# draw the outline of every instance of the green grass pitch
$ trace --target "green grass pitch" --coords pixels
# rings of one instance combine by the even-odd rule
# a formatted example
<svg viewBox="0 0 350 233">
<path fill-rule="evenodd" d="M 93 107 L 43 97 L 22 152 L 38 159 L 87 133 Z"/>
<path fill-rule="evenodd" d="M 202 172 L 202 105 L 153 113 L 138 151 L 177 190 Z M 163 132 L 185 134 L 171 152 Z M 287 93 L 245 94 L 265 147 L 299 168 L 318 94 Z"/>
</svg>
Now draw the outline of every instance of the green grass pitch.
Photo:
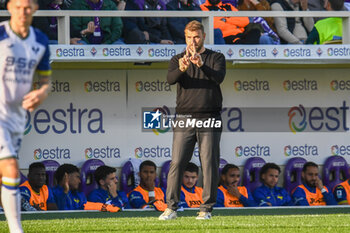
<svg viewBox="0 0 350 233">
<path fill-rule="evenodd" d="M 180 212 L 179 216 L 176 220 L 168 221 L 159 221 L 157 217 L 160 213 L 155 212 L 119 213 L 101 213 L 97 212 L 83 213 L 53 214 L 29 215 L 23 215 L 23 220 L 22 222 L 25 232 L 29 233 L 48 232 L 72 232 L 76 233 L 81 232 L 87 233 L 92 232 L 155 232 L 174 233 L 181 232 L 185 233 L 196 232 L 261 232 L 265 233 L 276 232 L 280 233 L 293 232 L 350 232 L 350 213 L 323 213 L 317 214 L 317 209 L 314 209 L 312 214 L 293 214 L 289 211 L 287 214 L 279 215 L 270 211 L 258 213 L 252 209 L 251 214 L 242 212 L 234 213 L 226 211 L 215 211 L 212 220 L 195 220 L 196 211 L 190 211 Z M 0 232 L 8 232 L 7 224 L 1 217 L 0 226 Z M 129 217 L 137 214 L 138 217 Z"/>
</svg>

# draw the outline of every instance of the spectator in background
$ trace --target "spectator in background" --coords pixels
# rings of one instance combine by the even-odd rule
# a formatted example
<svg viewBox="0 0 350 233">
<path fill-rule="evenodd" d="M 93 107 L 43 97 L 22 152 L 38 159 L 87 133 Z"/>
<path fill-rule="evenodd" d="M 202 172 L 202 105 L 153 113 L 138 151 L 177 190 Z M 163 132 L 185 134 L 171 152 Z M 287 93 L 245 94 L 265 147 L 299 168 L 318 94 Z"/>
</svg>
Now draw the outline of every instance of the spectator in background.
<svg viewBox="0 0 350 233">
<path fill-rule="evenodd" d="M 121 18 L 117 17 L 94 17 L 71 17 L 71 25 L 73 29 L 71 33 L 71 44 L 77 44 L 81 43 L 84 44 L 119 44 L 123 43 L 120 39 L 122 34 L 123 24 Z M 70 7 L 69 10 L 117 10 L 115 3 L 111 0 L 75 0 Z"/>
<path fill-rule="evenodd" d="M 263 18 L 259 17 L 252 17 L 251 19 L 250 17 L 250 22 L 254 24 L 260 24 L 264 31 L 259 40 L 259 44 L 280 44 L 280 40 L 277 34 L 275 33 L 276 31 L 274 24 L 274 19 L 271 17 L 267 17 Z M 257 1 L 259 0 L 239 0 L 238 3 L 238 10 L 241 11 L 241 10 L 246 11 L 270 11 L 271 9 L 269 3 L 265 0 Z"/>
<path fill-rule="evenodd" d="M 292 199 L 288 193 L 285 189 L 277 186 L 278 181 L 279 177 L 281 171 L 279 166 L 273 163 L 267 163 L 261 168 L 260 175 L 260 179 L 263 185 L 255 189 L 253 195 L 256 203 L 260 206 L 289 206 L 293 205 Z"/>
<path fill-rule="evenodd" d="M 318 169 L 318 165 L 312 162 L 308 162 L 304 164 L 302 174 L 303 184 L 299 185 L 294 191 L 292 195 L 295 205 L 302 206 L 317 206 L 334 205 L 338 205 L 334 198 L 333 194 L 329 191 L 327 187 L 323 186 L 322 182 L 318 175 L 319 173 Z"/>
<path fill-rule="evenodd" d="M 198 208 L 203 202 L 202 196 L 203 190 L 201 187 L 197 187 L 196 185 L 198 180 L 199 172 L 199 167 L 193 163 L 189 162 L 184 172 L 182 185 L 181 188 L 180 200 L 179 207 L 188 208 Z"/>
<path fill-rule="evenodd" d="M 261 33 L 260 29 L 253 28 L 255 29 L 245 31 L 245 27 L 249 24 L 249 17 L 214 17 L 214 29 L 220 29 L 223 35 L 223 38 L 226 44 L 259 44 L 259 41 Z M 221 0 L 206 0 L 206 2 L 199 7 L 204 11 L 238 11 L 234 6 L 229 3 L 223 4 Z"/>
<path fill-rule="evenodd" d="M 170 33 L 167 24 L 167 19 L 164 17 L 144 17 L 127 17 L 123 18 L 124 28 L 124 37 L 125 43 L 130 44 L 147 44 L 151 43 L 164 44 L 174 44 Z M 166 10 L 166 7 L 162 0 L 129 0 L 126 4 L 125 10 Z"/>
<path fill-rule="evenodd" d="M 32 25 L 37 28 L 39 29 L 47 35 L 49 39 L 49 43 L 52 44 L 58 44 L 58 33 L 57 28 L 58 26 L 57 21 L 57 17 L 34 17 Z M 63 0 L 40 0 L 38 1 L 39 5 L 39 10 L 63 10 L 69 8 L 64 5 Z"/>
<path fill-rule="evenodd" d="M 324 19 L 318 21 L 315 25 L 308 37 L 306 43 L 307 44 L 323 44 L 328 41 L 337 40 L 342 40 L 342 18 L 332 17 Z M 344 0 L 326 0 L 326 7 L 327 11 L 340 11 L 343 9 L 344 5 Z"/>
<path fill-rule="evenodd" d="M 108 166 L 103 165 L 97 168 L 94 174 L 95 179 L 98 184 L 99 188 L 91 192 L 88 198 L 88 201 L 93 202 L 97 202 L 105 204 L 111 204 L 118 207 L 122 209 L 127 209 L 131 208 L 126 194 L 122 191 L 117 191 L 117 187 L 118 181 L 116 175 L 116 169 Z"/>
<path fill-rule="evenodd" d="M 310 32 L 314 25 L 314 20 L 310 17 L 306 17 L 302 18 L 298 17 L 293 18 L 291 17 L 285 18 L 287 17 L 276 17 L 275 20 L 275 24 L 277 31 L 282 43 L 287 44 L 304 44 L 307 38 L 308 32 Z M 270 0 L 271 10 L 276 11 L 297 11 L 301 10 L 306 11 L 308 10 L 308 0 Z"/>
<path fill-rule="evenodd" d="M 0 0 L 0 10 L 7 10 L 7 6 L 8 0 Z M 0 22 L 5 21 L 10 19 L 10 17 L 0 17 Z"/>
<path fill-rule="evenodd" d="M 150 208 L 148 207 L 154 208 L 159 211 L 164 211 L 167 207 L 165 200 L 165 196 L 164 192 L 161 188 L 155 187 L 156 171 L 156 165 L 151 160 L 146 160 L 140 164 L 139 172 L 140 180 L 140 185 L 138 186 L 128 194 L 130 205 L 134 208 L 141 209 Z"/>
<path fill-rule="evenodd" d="M 226 164 L 221 173 L 221 184 L 218 189 L 217 198 L 217 202 L 215 207 L 250 207 L 257 206 L 250 192 L 247 188 L 243 186 L 239 186 L 240 178 L 240 172 L 239 168 L 235 165 L 231 164 Z"/>
<path fill-rule="evenodd" d="M 52 191 L 46 184 L 46 175 L 45 166 L 39 162 L 35 162 L 37 163 L 32 163 L 29 167 L 28 180 L 24 182 L 24 183 L 20 185 L 20 191 L 22 198 L 21 202 L 22 210 L 29 211 L 56 210 L 58 209 L 53 197 Z"/>
<path fill-rule="evenodd" d="M 184 31 L 185 27 L 190 21 L 194 20 L 201 21 L 201 19 L 194 18 L 188 17 L 189 18 L 183 17 L 170 17 L 172 18 L 167 18 L 167 24 L 174 43 L 179 44 L 185 44 L 185 40 Z M 171 0 L 166 6 L 167 11 L 168 10 L 181 11 L 199 11 L 201 10 L 199 6 L 192 0 Z"/>
</svg>

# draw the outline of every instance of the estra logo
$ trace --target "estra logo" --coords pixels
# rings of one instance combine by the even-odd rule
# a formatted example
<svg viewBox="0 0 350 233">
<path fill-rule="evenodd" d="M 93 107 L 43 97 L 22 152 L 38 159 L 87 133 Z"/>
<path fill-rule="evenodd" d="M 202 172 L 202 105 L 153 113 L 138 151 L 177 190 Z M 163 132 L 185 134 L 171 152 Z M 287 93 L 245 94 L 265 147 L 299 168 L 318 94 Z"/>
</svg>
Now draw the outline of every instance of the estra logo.
<svg viewBox="0 0 350 233">
<path fill-rule="evenodd" d="M 239 52 L 239 56 L 243 58 L 252 58 L 256 57 L 257 58 L 264 57 L 268 56 L 266 54 L 266 49 L 253 48 L 251 49 L 240 49 Z"/>
<path fill-rule="evenodd" d="M 290 145 L 284 146 L 284 155 L 288 157 L 291 156 L 317 156 L 319 155 L 317 146 L 313 145 L 303 144 L 305 145 Z"/>
<path fill-rule="evenodd" d="M 69 159 L 71 158 L 71 154 L 70 149 L 66 148 L 61 148 L 58 147 L 54 148 L 38 148 L 34 150 L 34 160 L 46 160 L 51 159 L 49 160 L 62 159 Z"/>
<path fill-rule="evenodd" d="M 88 132 L 92 134 L 99 133 L 105 133 L 103 122 L 103 113 L 100 109 L 96 108 L 91 109 L 75 107 L 71 102 L 67 108 L 60 108 L 50 111 L 43 109 L 39 109 L 33 113 L 27 112 L 25 128 L 25 135 L 26 135 L 33 131 L 38 134 L 46 134 L 50 132 L 57 134 L 71 133 L 72 134 L 80 134 L 83 132 Z"/>
<path fill-rule="evenodd" d="M 264 80 L 258 80 L 256 79 L 251 81 L 243 80 L 244 81 L 239 80 L 235 81 L 234 84 L 234 90 L 238 92 L 241 91 L 268 91 L 270 90 L 270 86 L 268 81 Z"/>
<path fill-rule="evenodd" d="M 330 87 L 332 91 L 349 91 L 350 89 L 350 80 L 332 80 L 330 83 Z"/>
<path fill-rule="evenodd" d="M 117 81 L 113 81 L 107 80 L 105 81 L 88 81 L 84 83 L 84 88 L 85 92 L 89 93 L 94 92 L 120 92 L 120 83 Z"/>
<path fill-rule="evenodd" d="M 250 157 L 258 157 L 267 156 L 271 156 L 270 149 L 270 147 L 268 146 L 261 145 L 257 144 L 256 146 L 237 146 L 235 149 L 235 153 L 236 157 L 243 157 L 241 156 Z"/>
<path fill-rule="evenodd" d="M 170 158 L 171 156 L 171 149 L 168 147 L 162 147 L 158 145 L 154 147 L 139 147 L 135 148 L 135 157 L 138 158 L 143 158 L 141 157 L 148 158 L 158 158 L 163 157 Z"/>
<path fill-rule="evenodd" d="M 302 80 L 285 80 L 283 83 L 283 89 L 286 91 L 317 91 L 318 89 L 318 84 L 316 80 L 309 80 L 306 79 Z"/>
<path fill-rule="evenodd" d="M 350 48 L 345 47 L 341 48 L 331 48 L 333 47 L 329 48 L 328 47 L 327 52 L 328 56 L 345 57 L 350 56 Z"/>
<path fill-rule="evenodd" d="M 157 79 L 156 81 L 137 81 L 135 84 L 136 93 L 137 92 L 171 92 L 171 87 L 169 83 L 165 81 L 161 81 Z"/>
<path fill-rule="evenodd" d="M 287 48 L 283 50 L 283 53 L 285 57 L 311 57 L 311 51 L 310 49 L 306 49 L 301 47 L 299 48 L 295 48 L 297 49 L 291 48 Z"/>
<path fill-rule="evenodd" d="M 295 106 L 290 109 L 288 113 L 289 121 L 289 128 L 293 133 L 306 131 L 310 132 L 325 131 L 349 131 L 346 120 L 347 118 L 347 111 L 350 109 L 345 100 L 341 107 L 328 107 L 324 108 L 316 107 L 311 107 L 306 110 L 303 105 Z"/>
<path fill-rule="evenodd" d="M 58 48 L 56 51 L 56 56 L 59 57 L 83 57 L 85 56 L 84 49 L 80 48 L 79 49 L 74 47 L 72 48 L 66 49 Z"/>
<path fill-rule="evenodd" d="M 120 149 L 116 147 L 107 146 L 105 147 L 100 148 L 98 147 L 94 148 L 90 147 L 85 149 L 84 151 L 85 155 L 85 159 L 90 159 L 94 158 L 98 159 L 113 158 L 120 158 Z"/>
<path fill-rule="evenodd" d="M 333 145 L 332 147 L 331 145 L 330 151 L 331 149 L 331 154 L 337 156 L 341 156 L 350 155 L 350 145 Z"/>
<path fill-rule="evenodd" d="M 53 93 L 66 92 L 64 93 L 71 92 L 70 83 L 65 81 L 64 82 L 56 80 L 51 82 L 51 92 Z M 34 82 L 33 85 L 33 89 L 36 90 L 40 89 L 40 83 L 38 82 Z"/>
</svg>

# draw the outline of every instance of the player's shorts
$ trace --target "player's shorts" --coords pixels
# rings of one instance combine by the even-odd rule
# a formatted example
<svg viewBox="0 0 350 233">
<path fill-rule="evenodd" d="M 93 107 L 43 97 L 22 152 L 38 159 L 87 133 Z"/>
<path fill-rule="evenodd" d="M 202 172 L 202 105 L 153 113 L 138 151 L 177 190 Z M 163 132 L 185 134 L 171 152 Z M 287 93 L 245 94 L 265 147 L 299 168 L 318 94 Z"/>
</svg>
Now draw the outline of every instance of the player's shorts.
<svg viewBox="0 0 350 233">
<path fill-rule="evenodd" d="M 10 158 L 15 157 L 17 157 L 21 144 L 23 136 L 23 134 L 17 133 L 11 133 L 7 128 L 0 126 L 0 159 Z"/>
</svg>

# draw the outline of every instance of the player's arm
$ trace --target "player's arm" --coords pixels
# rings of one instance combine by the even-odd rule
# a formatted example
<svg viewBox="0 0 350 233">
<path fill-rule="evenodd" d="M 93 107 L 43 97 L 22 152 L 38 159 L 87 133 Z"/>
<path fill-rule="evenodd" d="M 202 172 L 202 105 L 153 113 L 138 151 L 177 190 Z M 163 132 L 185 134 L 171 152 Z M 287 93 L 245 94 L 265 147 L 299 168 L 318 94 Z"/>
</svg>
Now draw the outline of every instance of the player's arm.
<svg viewBox="0 0 350 233">
<path fill-rule="evenodd" d="M 225 58 L 223 54 L 219 53 L 213 60 L 214 60 L 214 64 L 210 67 L 206 64 L 204 63 L 200 68 L 210 80 L 214 82 L 218 85 L 222 83 L 224 79 L 226 72 L 226 63 Z"/>
<path fill-rule="evenodd" d="M 143 198 L 142 194 L 141 193 L 136 191 L 132 191 L 129 196 L 129 202 L 132 208 L 141 209 L 139 208 L 144 208 L 147 204 Z"/>
<path fill-rule="evenodd" d="M 294 204 L 297 206 L 309 206 L 309 204 L 306 198 L 306 196 L 305 191 L 301 188 L 297 187 L 294 192 L 292 196 L 293 201 L 294 199 Z"/>
<path fill-rule="evenodd" d="M 258 206 L 271 206 L 271 204 L 267 199 L 265 194 L 261 188 L 256 188 L 253 194 L 253 198 L 254 197 L 256 204 L 257 202 Z"/>
<path fill-rule="evenodd" d="M 216 207 L 225 207 L 225 200 L 223 192 L 219 189 L 217 191 L 217 200 L 215 206 Z"/>
<path fill-rule="evenodd" d="M 22 186 L 18 189 L 20 189 L 21 199 L 21 209 L 25 211 L 37 211 L 37 209 L 32 206 L 31 206 L 29 201 L 31 196 L 31 192 L 30 191 L 27 187 Z"/>
<path fill-rule="evenodd" d="M 179 204 L 178 204 L 181 209 L 181 207 L 184 208 L 190 208 L 187 203 L 186 200 L 186 198 L 184 193 L 181 189 L 180 197 L 180 201 Z"/>
<path fill-rule="evenodd" d="M 253 207 L 257 206 L 256 202 L 255 202 L 251 193 L 248 189 L 247 191 L 248 195 L 248 198 L 247 198 L 243 195 L 241 195 L 239 199 L 242 203 L 244 206 L 245 207 Z"/>
<path fill-rule="evenodd" d="M 339 185 L 334 188 L 334 192 L 333 192 L 335 199 L 339 206 L 340 205 L 349 205 L 348 201 L 347 200 L 347 195 L 345 190 L 343 186 L 341 185 Z"/>
<path fill-rule="evenodd" d="M 54 199 L 52 191 L 50 187 L 48 187 L 48 191 L 49 193 L 47 201 L 47 210 L 58 210 L 58 208 Z"/>
<path fill-rule="evenodd" d="M 23 100 L 22 107 L 27 110 L 31 112 L 35 110 L 48 96 L 48 94 L 51 88 L 51 70 L 49 58 L 50 58 L 50 53 L 48 45 L 48 43 L 46 43 L 45 51 L 44 54 L 37 67 L 37 69 L 39 77 L 39 82 L 40 88 L 36 90 L 34 90 L 25 95 Z"/>
<path fill-rule="evenodd" d="M 322 194 L 327 205 L 337 205 L 337 202 L 334 197 L 331 191 L 330 193 L 329 190 L 325 185 L 324 188 L 320 191 L 322 191 Z"/>
<path fill-rule="evenodd" d="M 288 192 L 284 189 L 283 189 L 282 193 L 284 202 L 283 203 L 282 205 L 285 206 L 294 206 L 294 203 L 291 197 Z"/>
<path fill-rule="evenodd" d="M 167 82 L 171 85 L 175 84 L 180 80 L 183 75 L 185 71 L 181 71 L 180 68 L 184 62 L 188 63 L 187 58 L 186 60 L 182 60 L 184 59 L 177 56 L 175 56 L 170 60 L 169 64 L 167 76 Z"/>
</svg>

